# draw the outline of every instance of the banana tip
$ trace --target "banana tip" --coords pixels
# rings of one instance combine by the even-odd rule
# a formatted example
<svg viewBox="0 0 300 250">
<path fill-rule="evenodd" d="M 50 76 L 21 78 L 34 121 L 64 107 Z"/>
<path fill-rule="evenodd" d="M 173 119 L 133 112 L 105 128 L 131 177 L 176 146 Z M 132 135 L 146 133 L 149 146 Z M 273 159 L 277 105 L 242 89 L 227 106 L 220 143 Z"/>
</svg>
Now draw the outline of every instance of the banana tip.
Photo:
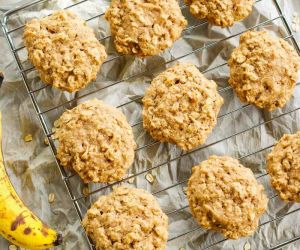
<svg viewBox="0 0 300 250">
<path fill-rule="evenodd" d="M 61 245 L 63 241 L 63 237 L 61 233 L 58 233 L 57 236 L 56 240 L 54 242 L 54 246 L 56 246 Z"/>
</svg>

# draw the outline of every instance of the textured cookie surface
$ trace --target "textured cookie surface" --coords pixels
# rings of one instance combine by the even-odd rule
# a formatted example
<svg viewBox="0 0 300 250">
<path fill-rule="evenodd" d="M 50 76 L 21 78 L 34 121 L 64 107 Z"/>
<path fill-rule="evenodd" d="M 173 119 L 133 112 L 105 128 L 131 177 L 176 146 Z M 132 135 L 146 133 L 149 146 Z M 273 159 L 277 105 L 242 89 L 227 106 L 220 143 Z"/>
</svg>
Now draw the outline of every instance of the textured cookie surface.
<svg viewBox="0 0 300 250">
<path fill-rule="evenodd" d="M 88 211 L 83 221 L 83 225 L 87 233 L 95 243 L 97 250 L 115 250 L 119 249 L 126 250 L 165 250 L 168 236 L 168 218 L 162 211 L 154 197 L 147 192 L 141 189 L 131 188 L 126 186 L 122 186 L 114 189 L 112 193 L 106 196 L 101 196 Z"/>
<path fill-rule="evenodd" d="M 26 24 L 24 32 L 24 42 L 27 49 L 29 58 L 38 71 L 43 82 L 50 84 L 60 89 L 71 92 L 79 90 L 95 79 L 100 66 L 107 56 L 104 48 L 96 38 L 92 29 L 87 26 L 84 21 L 68 10 L 61 10 L 53 13 L 51 16 L 40 19 L 33 19 Z"/>
<path fill-rule="evenodd" d="M 295 134 L 287 134 L 282 137 L 268 156 L 267 161 L 267 167 L 270 177 L 271 184 L 278 193 L 283 200 L 290 201 L 300 202 L 300 131 Z"/>
<path fill-rule="evenodd" d="M 237 160 L 227 156 L 210 156 L 208 160 L 204 161 L 199 165 L 194 167 L 192 175 L 188 183 L 188 191 L 187 193 L 191 210 L 198 223 L 204 228 L 220 232 L 227 238 L 235 239 L 250 235 L 256 230 L 260 216 L 265 212 L 268 200 L 264 192 L 263 186 L 257 182 L 251 170 L 242 166 Z"/>
<path fill-rule="evenodd" d="M 209 22 L 215 25 L 225 27 L 233 25 L 235 21 L 241 20 L 245 18 L 252 12 L 252 7 L 255 0 L 185 0 L 185 3 L 190 6 L 190 12 L 196 17 L 200 19 L 206 18 Z"/>
<path fill-rule="evenodd" d="M 55 137 L 59 142 L 57 156 L 62 166 L 74 169 L 85 182 L 110 182 L 120 180 L 124 175 L 129 166 L 132 164 L 134 157 L 134 150 L 136 146 L 131 128 L 122 112 L 115 108 L 111 107 L 96 99 L 93 99 L 80 104 L 76 107 L 70 110 L 65 111 L 59 119 L 55 123 Z"/>
<path fill-rule="evenodd" d="M 174 41 L 180 37 L 183 30 L 187 24 L 187 22 L 183 16 L 177 1 L 175 0 L 112 0 L 111 4 L 105 15 L 106 18 L 110 24 L 111 32 L 114 37 L 115 46 L 119 53 L 136 55 L 141 57 L 155 55 L 172 46 Z"/>
<path fill-rule="evenodd" d="M 207 137 L 215 126 L 220 108 L 223 103 L 222 97 L 218 94 L 216 83 L 205 78 L 193 64 L 182 63 L 169 68 L 165 71 L 154 78 L 143 99 L 143 126 L 150 134 L 155 139 L 164 142 L 168 142 L 176 144 L 184 150 L 189 150 L 198 146 L 204 143 Z"/>
<path fill-rule="evenodd" d="M 234 89 L 242 101 L 254 104 L 260 108 L 264 108 L 270 111 L 280 107 L 283 107 L 290 98 L 292 94 L 298 77 L 297 73 L 300 65 L 300 60 L 298 55 L 292 46 L 284 40 L 273 37 L 265 31 L 251 31 L 242 35 L 240 39 L 240 45 L 233 52 L 229 61 L 230 71 L 230 76 L 229 83 Z"/>
</svg>

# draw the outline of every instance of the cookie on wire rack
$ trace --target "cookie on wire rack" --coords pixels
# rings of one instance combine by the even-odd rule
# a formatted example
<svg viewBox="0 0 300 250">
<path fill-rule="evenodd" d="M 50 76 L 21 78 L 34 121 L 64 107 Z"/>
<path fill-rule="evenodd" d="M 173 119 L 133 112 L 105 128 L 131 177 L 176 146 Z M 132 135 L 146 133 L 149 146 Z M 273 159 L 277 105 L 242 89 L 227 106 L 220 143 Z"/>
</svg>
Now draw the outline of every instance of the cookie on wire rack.
<svg viewBox="0 0 300 250">
<path fill-rule="evenodd" d="M 193 167 L 192 174 L 189 180 L 187 194 L 191 211 L 196 220 L 203 228 L 216 231 L 222 233 L 226 238 L 235 239 L 253 234 L 257 227 L 260 216 L 264 213 L 267 207 L 268 200 L 262 185 L 257 182 L 251 170 L 241 165 L 237 160 L 227 156 L 210 156 L 208 160 L 203 161 L 200 165 Z"/>
<path fill-rule="evenodd" d="M 234 22 L 239 21 L 247 17 L 252 11 L 252 7 L 254 3 L 254 0 L 184 0 L 189 7 L 191 14 L 200 19 L 207 19 L 211 23 L 218 26 L 224 27 L 233 26 Z"/>
<path fill-rule="evenodd" d="M 98 200 L 92 206 L 87 212 L 82 223 L 87 233 L 95 243 L 97 250 L 117 250 L 121 249 L 128 250 L 134 250 L 138 249 L 145 250 L 165 250 L 168 236 L 168 217 L 164 214 L 155 198 L 149 193 L 144 190 L 125 186 L 121 186 L 113 188 L 113 192 L 108 195 L 100 196 Z"/>
<path fill-rule="evenodd" d="M 134 160 L 134 151 L 136 147 L 132 129 L 123 113 L 119 110 L 115 108 L 105 104 L 97 99 L 93 99 L 82 103 L 70 110 L 65 111 L 58 120 L 54 122 L 55 131 L 54 138 L 59 141 L 57 156 L 62 166 L 75 170 L 85 183 L 94 182 L 106 183 L 120 180 L 125 174 L 127 170 Z"/>
<path fill-rule="evenodd" d="M 295 87 L 298 76 L 298 72 L 300 65 L 300 58 L 296 51 L 287 41 L 273 37 L 267 31 L 250 31 L 240 36 L 240 44 L 233 52 L 228 62 L 230 67 L 230 76 L 229 83 L 233 88 L 241 100 L 241 101 L 256 105 L 257 107 L 266 109 L 270 111 L 283 107 L 292 95 Z"/>
<path fill-rule="evenodd" d="M 157 55 L 159 53 L 172 46 L 175 41 L 180 38 L 182 31 L 186 27 L 187 22 L 182 14 L 177 0 L 112 0 L 111 4 L 105 14 L 105 16 L 110 25 L 112 35 L 114 36 L 114 41 L 116 48 L 119 53 L 139 56 L 141 57 Z"/>
<path fill-rule="evenodd" d="M 70 92 L 78 91 L 88 85 L 91 81 L 95 80 L 100 67 L 103 62 L 107 57 L 104 46 L 98 41 L 92 29 L 87 26 L 84 20 L 82 20 L 69 10 L 60 10 L 55 12 L 50 16 L 39 19 L 34 19 L 26 23 L 23 36 L 25 46 L 27 49 L 29 58 L 38 71 L 42 81 L 55 87 Z"/>
<path fill-rule="evenodd" d="M 184 150 L 190 150 L 204 143 L 206 139 L 213 129 L 216 124 L 218 114 L 223 103 L 223 98 L 217 93 L 217 84 L 213 81 L 206 79 L 193 64 L 187 63 L 178 63 L 160 74 L 152 80 L 150 87 L 147 90 L 143 99 L 143 126 L 150 134 L 155 139 L 164 142 L 174 143 Z"/>
<path fill-rule="evenodd" d="M 272 186 L 278 193 L 283 200 L 288 201 L 300 202 L 300 130 L 296 134 L 287 134 L 282 137 L 275 146 L 272 151 L 267 158 L 267 169 L 270 176 L 270 181 Z"/>
</svg>

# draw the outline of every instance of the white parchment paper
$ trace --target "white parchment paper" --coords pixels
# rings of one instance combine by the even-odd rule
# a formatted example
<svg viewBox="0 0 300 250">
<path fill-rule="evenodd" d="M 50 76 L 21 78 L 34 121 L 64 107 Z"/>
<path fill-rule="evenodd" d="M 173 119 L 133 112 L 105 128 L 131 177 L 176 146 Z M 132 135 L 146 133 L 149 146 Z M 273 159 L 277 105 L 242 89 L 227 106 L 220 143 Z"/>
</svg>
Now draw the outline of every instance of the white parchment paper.
<svg viewBox="0 0 300 250">
<path fill-rule="evenodd" d="M 294 110 L 300 107 L 300 86 L 296 87 L 294 96 L 284 109 L 271 113 L 265 112 L 252 106 L 244 106 L 227 86 L 229 71 L 226 62 L 232 50 L 238 43 L 239 34 L 247 28 L 257 25 L 259 29 L 266 29 L 280 37 L 287 36 L 281 20 L 267 21 L 278 16 L 272 0 L 262 0 L 256 4 L 253 13 L 243 22 L 236 23 L 234 27 L 223 29 L 211 26 L 190 16 L 187 8 L 182 9 L 189 22 L 189 29 L 183 33 L 183 37 L 175 43 L 174 47 L 158 56 L 145 59 L 129 57 L 121 57 L 104 64 L 96 82 L 92 83 L 85 89 L 76 94 L 69 94 L 49 87 L 37 92 L 36 97 L 43 112 L 57 105 L 63 105 L 59 108 L 45 113 L 45 119 L 50 130 L 53 123 L 64 110 L 94 96 L 116 107 L 131 101 L 132 103 L 120 107 L 134 127 L 134 134 L 139 147 L 144 148 L 137 151 L 135 161 L 129 172 L 135 174 L 150 168 L 156 168 L 149 172 L 157 179 L 151 184 L 145 180 L 145 173 L 134 178 L 132 185 L 142 188 L 154 193 L 163 209 L 167 213 L 186 206 L 187 200 L 183 190 L 190 175 L 192 166 L 207 158 L 211 154 L 226 154 L 241 159 L 242 163 L 253 171 L 266 188 L 270 200 L 268 210 L 261 220 L 262 225 L 252 237 L 221 242 L 209 249 L 243 249 L 246 242 L 250 243 L 252 249 L 267 249 L 300 235 L 300 212 L 294 212 L 300 205 L 281 201 L 270 187 L 265 169 L 265 156 L 272 149 L 261 150 L 271 145 L 285 133 L 293 133 L 300 129 L 300 112 Z M 4 115 L 3 124 L 4 129 L 3 150 L 7 171 L 17 191 L 27 205 L 49 225 L 63 232 L 65 240 L 63 245 L 56 249 L 88 249 L 84 234 L 49 147 L 44 144 L 44 135 L 24 85 L 21 80 L 14 60 L 2 33 L 0 33 L 0 69 L 4 70 L 5 80 L 0 90 L 0 109 Z M 225 100 L 216 128 L 205 144 L 197 151 L 178 160 L 173 160 L 184 154 L 174 145 L 155 143 L 141 128 L 141 104 L 140 100 L 153 76 L 165 69 L 168 62 L 179 58 L 183 61 L 194 62 L 201 71 L 205 71 L 206 77 L 216 81 Z M 201 249 L 224 239 L 218 234 L 199 229 L 169 242 L 168 249 L 178 249 L 182 247 L 189 249 Z M 11 17 L 9 27 L 14 28 L 35 17 L 40 17 L 50 14 L 53 10 L 63 8 L 74 2 L 70 0 L 58 0 L 45 3 L 27 9 Z M 174 238 L 198 227 L 187 207 L 178 212 L 169 215 L 169 239 Z M 94 0 L 81 4 L 71 9 L 81 17 L 87 19 L 105 11 L 110 2 Z M 94 28 L 98 38 L 104 38 L 110 35 L 107 22 L 102 16 L 87 23 Z M 295 11 L 300 13 L 300 0 L 280 0 L 281 5 L 289 22 L 291 22 Z M 108 193 L 111 189 L 104 189 L 87 199 L 83 198 L 79 200 L 83 215 L 91 203 L 101 194 Z M 75 176 L 69 180 L 75 196 L 80 198 L 84 187 L 79 178 Z M 28 74 L 31 91 L 44 86 L 34 70 Z M 118 56 L 111 38 L 102 41 L 106 47 L 110 60 Z M 27 1 L 0 1 L 0 10 L 3 11 L 17 6 Z M 18 53 L 24 69 L 32 66 L 27 60 L 26 49 Z M 107 86 L 121 79 L 127 78 L 136 74 L 142 75 L 107 88 Z M 14 37 L 16 47 L 23 46 L 20 31 Z M 286 249 L 300 249 L 299 241 L 284 248 Z M 25 143 L 23 137 L 28 134 L 33 134 L 33 141 Z M 55 193 L 55 201 L 49 205 L 48 198 L 49 193 Z M 0 249 L 7 249 L 8 243 L 0 238 Z M 61 104 L 75 97 L 82 97 L 76 102 L 72 102 L 66 105 Z M 89 185 L 89 191 L 95 190 L 104 185 Z M 287 213 L 292 213 L 282 219 L 267 223 L 282 216 Z M 207 48 L 191 53 L 206 44 Z M 81 96 L 94 90 L 94 95 Z M 294 35 L 300 40 L 300 33 Z M 219 68 L 214 67 L 225 64 Z"/>
</svg>

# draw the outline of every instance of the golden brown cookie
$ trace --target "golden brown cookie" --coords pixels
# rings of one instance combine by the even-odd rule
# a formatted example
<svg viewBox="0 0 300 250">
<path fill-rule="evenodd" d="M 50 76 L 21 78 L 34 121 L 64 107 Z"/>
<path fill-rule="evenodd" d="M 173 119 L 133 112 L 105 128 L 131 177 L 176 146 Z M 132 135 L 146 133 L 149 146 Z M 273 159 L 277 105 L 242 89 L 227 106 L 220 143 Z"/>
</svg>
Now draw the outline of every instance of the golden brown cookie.
<svg viewBox="0 0 300 250">
<path fill-rule="evenodd" d="M 266 211 L 268 199 L 265 194 L 263 186 L 257 182 L 251 170 L 241 165 L 237 160 L 227 156 L 210 156 L 208 160 L 204 161 L 199 165 L 194 167 L 188 183 L 188 189 L 187 194 L 191 210 L 193 215 L 201 226 L 206 229 L 210 229 L 222 233 L 226 238 L 235 239 L 253 234 L 257 227 L 260 216 Z"/>
<path fill-rule="evenodd" d="M 181 12 L 180 8 L 176 0 L 112 0 L 111 4 L 105 15 L 110 25 L 112 35 L 113 35 L 116 48 L 119 53 L 141 56 L 142 57 L 156 55 L 166 49 L 171 47 L 176 40 L 181 36 L 182 30 L 186 27 L 187 23 Z"/>
<path fill-rule="evenodd" d="M 84 21 L 68 10 L 60 10 L 47 17 L 39 19 L 33 19 L 26 24 L 24 32 L 24 43 L 27 49 L 29 58 L 39 73 L 42 81 L 53 86 L 66 91 L 73 92 L 85 87 L 89 83 L 95 79 L 100 66 L 107 57 L 104 46 L 97 40 L 92 29 L 88 27 Z"/>
<path fill-rule="evenodd" d="M 143 99 L 143 126 L 150 134 L 155 139 L 164 142 L 168 142 L 176 144 L 184 150 L 190 150 L 204 143 L 206 139 L 216 124 L 218 114 L 223 101 L 222 97 L 217 93 L 217 84 L 213 81 L 206 79 L 193 64 L 181 63 L 169 68 L 154 78 Z"/>
<path fill-rule="evenodd" d="M 213 24 L 219 26 L 223 27 L 232 26 L 235 22 L 243 19 L 247 17 L 252 11 L 252 7 L 254 3 L 254 0 L 185 0 L 185 3 L 190 6 L 190 12 L 197 18 L 202 19 L 206 19 Z"/>
<path fill-rule="evenodd" d="M 233 52 L 229 61 L 230 71 L 230 76 L 229 83 L 237 93 L 242 102 L 247 102 L 255 105 L 260 108 L 264 108 L 270 111 L 280 107 L 283 107 L 290 98 L 293 92 L 298 76 L 298 70 L 300 66 L 300 60 L 298 54 L 290 44 L 282 39 L 275 38 L 265 31 L 251 31 L 242 35 L 240 39 L 240 45 Z"/>
<path fill-rule="evenodd" d="M 55 138 L 59 143 L 57 156 L 62 166 L 75 170 L 85 183 L 92 182 L 111 182 L 119 180 L 124 176 L 126 171 L 132 163 L 134 159 L 134 151 L 136 146 L 131 128 L 122 112 L 115 108 L 107 105 L 97 99 L 93 99 L 80 104 L 76 107 L 70 110 L 65 111 L 59 119 L 54 123 L 55 129 Z"/>
<path fill-rule="evenodd" d="M 275 146 L 272 151 L 267 158 L 267 169 L 269 173 L 270 177 L 271 184 L 278 193 L 283 200 L 290 201 L 300 202 L 300 130 L 295 134 L 287 134 L 282 137 Z"/>
<path fill-rule="evenodd" d="M 137 250 L 165 250 L 168 236 L 168 219 L 161 209 L 155 198 L 145 190 L 133 188 L 126 186 L 114 188 L 112 193 L 106 196 L 101 196 L 88 211 L 82 223 L 87 233 L 95 243 L 97 250 Z"/>
</svg>

